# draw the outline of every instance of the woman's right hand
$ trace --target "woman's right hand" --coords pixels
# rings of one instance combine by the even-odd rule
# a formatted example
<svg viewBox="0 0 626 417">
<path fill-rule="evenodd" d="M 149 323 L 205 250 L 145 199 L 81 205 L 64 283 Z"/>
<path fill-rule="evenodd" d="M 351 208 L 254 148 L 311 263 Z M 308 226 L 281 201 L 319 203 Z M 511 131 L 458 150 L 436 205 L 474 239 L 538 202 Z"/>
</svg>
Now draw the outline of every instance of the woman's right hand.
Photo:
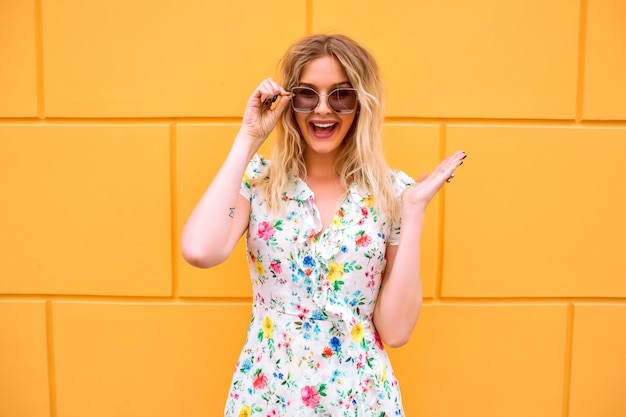
<svg viewBox="0 0 626 417">
<path fill-rule="evenodd" d="M 248 101 L 244 114 L 241 129 L 241 133 L 245 134 L 249 137 L 257 140 L 261 143 L 267 138 L 276 125 L 280 117 L 289 104 L 291 93 L 286 90 L 272 79 L 268 78 L 263 81 L 256 89 Z"/>
</svg>

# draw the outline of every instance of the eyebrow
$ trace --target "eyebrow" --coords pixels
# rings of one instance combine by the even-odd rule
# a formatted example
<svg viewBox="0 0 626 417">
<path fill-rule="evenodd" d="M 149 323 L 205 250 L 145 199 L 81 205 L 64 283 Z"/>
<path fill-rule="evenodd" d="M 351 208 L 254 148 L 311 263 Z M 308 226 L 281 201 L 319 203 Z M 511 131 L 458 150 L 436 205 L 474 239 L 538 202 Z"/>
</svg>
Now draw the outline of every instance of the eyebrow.
<svg viewBox="0 0 626 417">
<path fill-rule="evenodd" d="M 351 83 L 348 81 L 344 81 L 339 83 L 334 84 L 334 88 L 348 87 L 352 87 Z M 308 83 L 299 83 L 298 86 L 311 88 L 315 90 L 315 85 Z"/>
</svg>

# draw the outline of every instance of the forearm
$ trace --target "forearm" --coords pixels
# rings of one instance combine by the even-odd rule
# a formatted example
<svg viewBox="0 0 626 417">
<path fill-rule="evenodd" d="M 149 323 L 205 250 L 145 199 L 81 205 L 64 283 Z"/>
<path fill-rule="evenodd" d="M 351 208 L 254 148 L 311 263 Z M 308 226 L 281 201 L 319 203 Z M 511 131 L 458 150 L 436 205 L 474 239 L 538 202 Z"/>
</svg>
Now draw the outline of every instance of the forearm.
<svg viewBox="0 0 626 417">
<path fill-rule="evenodd" d="M 242 177 L 248 163 L 260 146 L 240 132 L 234 141 L 230 151 L 217 174 L 189 217 L 182 232 L 181 247 L 184 258 L 192 265 L 200 267 L 209 267 L 219 264 L 227 258 L 244 230 L 241 208 L 237 208 Z"/>
<path fill-rule="evenodd" d="M 422 285 L 420 275 L 420 257 L 421 239 L 424 217 L 423 209 L 414 207 L 403 207 L 400 241 L 391 258 L 388 263 L 377 301 L 374 316 L 375 325 L 382 340 L 391 347 L 397 347 L 407 343 L 417 322 L 422 307 Z"/>
</svg>

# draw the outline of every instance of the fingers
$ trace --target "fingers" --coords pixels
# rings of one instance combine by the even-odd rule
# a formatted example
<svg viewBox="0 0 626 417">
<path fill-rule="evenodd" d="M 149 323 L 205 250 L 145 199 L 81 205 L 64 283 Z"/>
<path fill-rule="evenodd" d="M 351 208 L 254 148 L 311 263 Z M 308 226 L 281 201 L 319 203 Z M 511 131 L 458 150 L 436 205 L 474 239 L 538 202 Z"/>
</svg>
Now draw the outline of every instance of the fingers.
<svg viewBox="0 0 626 417">
<path fill-rule="evenodd" d="M 248 100 L 242 121 L 242 125 L 250 137 L 266 139 L 273 129 L 288 105 L 290 100 L 291 94 L 271 78 L 267 78 L 260 83 Z"/>
<path fill-rule="evenodd" d="M 291 93 L 286 91 L 286 90 L 272 79 L 268 78 L 261 82 L 261 83 L 254 92 L 253 97 L 259 100 L 260 105 L 270 109 L 276 101 L 280 98 L 285 97 L 290 97 Z"/>
<path fill-rule="evenodd" d="M 444 181 L 449 183 L 455 176 L 454 172 L 459 166 L 463 164 L 463 160 L 468 156 L 464 151 L 458 151 L 443 160 L 431 173 L 430 175 L 422 174 L 416 179 L 418 183 L 426 180 L 444 183 Z"/>
<path fill-rule="evenodd" d="M 455 176 L 455 171 L 459 166 L 463 164 L 463 160 L 468 156 L 464 151 L 457 151 L 444 160 L 440 165 L 436 171 L 438 175 L 442 178 L 449 184 Z"/>
</svg>

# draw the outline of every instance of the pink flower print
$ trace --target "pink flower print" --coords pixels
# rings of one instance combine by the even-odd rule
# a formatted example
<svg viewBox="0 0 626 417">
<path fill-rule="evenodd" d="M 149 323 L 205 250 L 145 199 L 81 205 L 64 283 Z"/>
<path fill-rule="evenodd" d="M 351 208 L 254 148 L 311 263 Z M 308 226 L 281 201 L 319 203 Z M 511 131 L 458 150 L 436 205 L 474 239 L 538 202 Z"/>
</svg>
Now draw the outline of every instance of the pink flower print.
<svg viewBox="0 0 626 417">
<path fill-rule="evenodd" d="M 275 232 L 275 228 L 267 222 L 261 222 L 258 226 L 257 232 L 257 236 L 266 241 L 273 237 L 273 236 Z"/>
<path fill-rule="evenodd" d="M 356 245 L 359 247 L 363 247 L 364 248 L 368 246 L 372 243 L 372 239 L 363 231 L 362 231 L 358 233 L 358 237 L 356 241 Z"/>
<path fill-rule="evenodd" d="M 253 384 L 254 388 L 258 389 L 262 389 L 266 387 L 268 381 L 267 377 L 262 373 L 264 372 L 259 372 L 254 378 Z"/>
<path fill-rule="evenodd" d="M 384 349 L 382 341 L 377 331 L 375 329 L 374 334 L 374 341 L 377 348 L 382 350 Z"/>
<path fill-rule="evenodd" d="M 280 274 L 282 271 L 282 267 L 279 261 L 275 260 L 273 260 L 270 265 L 270 267 L 276 274 Z"/>
<path fill-rule="evenodd" d="M 371 289 L 375 288 L 376 284 L 376 275 L 374 271 L 374 267 L 371 267 L 370 270 L 365 272 L 365 276 L 367 280 L 367 282 L 366 287 Z"/>
<path fill-rule="evenodd" d="M 320 396 L 318 392 L 316 387 L 312 386 L 306 386 L 301 389 L 301 398 L 305 405 L 309 407 L 314 408 L 318 406 L 320 402 Z"/>
</svg>

